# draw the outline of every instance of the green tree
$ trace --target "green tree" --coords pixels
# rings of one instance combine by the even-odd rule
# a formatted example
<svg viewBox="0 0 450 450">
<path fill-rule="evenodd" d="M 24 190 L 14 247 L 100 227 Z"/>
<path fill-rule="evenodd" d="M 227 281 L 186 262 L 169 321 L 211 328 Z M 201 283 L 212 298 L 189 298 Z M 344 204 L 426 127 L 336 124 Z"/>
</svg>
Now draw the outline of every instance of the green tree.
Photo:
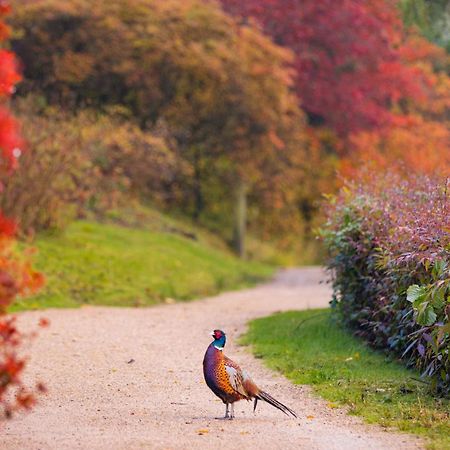
<svg viewBox="0 0 450 450">
<path fill-rule="evenodd" d="M 415 25 L 419 27 L 424 36 L 436 43 L 447 48 L 447 51 L 450 51 L 450 3 L 446 0 L 402 0 L 400 4 L 403 14 L 404 20 L 407 25 Z"/>
</svg>

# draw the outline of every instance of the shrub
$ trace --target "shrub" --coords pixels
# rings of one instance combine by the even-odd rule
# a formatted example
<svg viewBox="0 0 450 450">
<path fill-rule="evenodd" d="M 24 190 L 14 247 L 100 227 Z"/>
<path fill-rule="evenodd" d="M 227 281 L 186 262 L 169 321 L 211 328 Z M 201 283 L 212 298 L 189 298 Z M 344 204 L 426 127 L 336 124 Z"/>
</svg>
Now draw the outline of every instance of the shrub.
<svg viewBox="0 0 450 450">
<path fill-rule="evenodd" d="M 158 203 L 164 204 L 169 196 L 174 195 L 175 185 L 180 173 L 186 170 L 186 166 L 176 158 L 175 145 L 171 140 L 168 132 L 163 125 L 156 127 L 151 131 L 144 131 L 136 124 L 130 121 L 126 121 L 114 115 L 100 115 L 86 111 L 78 115 L 79 127 L 82 131 L 81 140 L 82 149 L 91 163 L 95 171 L 97 179 L 95 189 L 90 198 L 90 205 L 98 210 L 103 210 L 113 208 L 131 196 Z"/>
<path fill-rule="evenodd" d="M 163 200 L 163 195 L 180 166 L 175 160 L 171 148 L 167 143 L 163 131 L 159 131 L 160 137 L 153 133 L 143 131 L 135 124 L 122 120 L 115 114 L 105 115 L 86 110 L 73 115 L 54 107 L 39 106 L 38 98 L 29 97 L 15 102 L 14 109 L 21 121 L 27 150 L 20 158 L 21 163 L 14 173 L 4 173 L 0 178 L 4 187 L 0 206 L 7 215 L 16 219 L 22 233 L 27 234 L 44 229 L 61 229 L 74 217 L 85 216 L 89 209 L 100 213 L 113 208 L 129 199 L 130 195 L 151 197 L 154 201 Z"/>
<path fill-rule="evenodd" d="M 330 199 L 331 207 L 328 213 L 328 221 L 321 233 L 329 253 L 328 268 L 331 272 L 334 292 L 333 303 L 342 322 L 376 347 L 385 349 L 398 355 L 409 365 L 415 365 L 439 392 L 449 394 L 450 387 L 450 195 L 448 182 L 417 176 L 406 180 L 394 175 L 388 175 L 382 179 L 372 174 L 363 183 L 347 184 L 338 196 Z"/>
<path fill-rule="evenodd" d="M 16 220 L 22 233 L 28 234 L 36 230 L 61 227 L 77 213 L 77 207 L 85 203 L 96 181 L 91 163 L 83 151 L 80 130 L 80 124 L 76 124 L 58 110 L 41 115 L 31 100 L 18 102 L 15 106 L 15 111 L 22 123 L 23 135 L 26 142 L 26 151 L 21 155 L 19 167 L 13 174 L 0 177 L 4 188 L 0 201 L 0 206 L 5 213 Z"/>
</svg>

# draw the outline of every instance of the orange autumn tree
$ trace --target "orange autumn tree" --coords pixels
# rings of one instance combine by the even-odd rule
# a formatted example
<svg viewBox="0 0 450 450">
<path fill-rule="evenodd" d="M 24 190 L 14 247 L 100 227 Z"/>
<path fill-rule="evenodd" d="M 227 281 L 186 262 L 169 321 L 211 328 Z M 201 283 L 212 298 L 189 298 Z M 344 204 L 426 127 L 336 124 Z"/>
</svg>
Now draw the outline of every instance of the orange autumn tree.
<svg viewBox="0 0 450 450">
<path fill-rule="evenodd" d="M 450 171 L 450 79 L 448 75 L 450 66 L 450 56 L 441 48 L 414 34 L 412 34 L 401 49 L 402 61 L 406 64 L 415 68 L 422 81 L 424 95 L 420 99 L 399 105 L 394 108 L 396 115 L 390 126 L 381 129 L 358 133 L 351 136 L 351 153 L 342 162 L 342 173 L 347 176 L 355 176 L 362 165 L 383 170 L 389 168 L 406 175 L 412 172 L 447 175 Z"/>
<path fill-rule="evenodd" d="M 36 289 L 41 285 L 43 280 L 41 275 L 32 269 L 28 261 L 19 254 L 14 244 L 15 223 L 7 218 L 0 212 L 0 405 L 6 417 L 10 416 L 13 411 L 23 408 L 30 408 L 34 402 L 34 394 L 22 384 L 20 376 L 25 364 L 25 359 L 18 354 L 18 350 L 24 338 L 16 326 L 15 318 L 6 316 L 7 308 L 19 294 L 25 294 Z M 15 90 L 15 84 L 20 80 L 14 55 L 9 51 L 2 48 L 0 54 L 0 170 L 7 174 L 12 172 L 15 168 L 23 146 L 18 124 L 10 114 L 6 104 L 8 99 Z M 3 41 L 8 37 L 9 29 L 4 23 L 0 21 L 0 40 Z M 0 4 L 0 18 L 9 12 L 9 7 L 3 0 Z M 42 385 L 37 387 L 42 390 Z"/>
</svg>

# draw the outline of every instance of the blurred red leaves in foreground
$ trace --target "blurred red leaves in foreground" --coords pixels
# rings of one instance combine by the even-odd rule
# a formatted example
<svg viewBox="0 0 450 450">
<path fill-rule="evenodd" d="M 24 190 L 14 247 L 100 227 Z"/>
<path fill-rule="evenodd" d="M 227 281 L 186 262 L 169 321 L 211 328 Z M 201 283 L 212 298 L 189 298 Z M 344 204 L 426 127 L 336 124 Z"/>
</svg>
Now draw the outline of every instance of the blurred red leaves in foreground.
<svg viewBox="0 0 450 450">
<path fill-rule="evenodd" d="M 19 356 L 18 351 L 26 340 L 30 339 L 34 334 L 24 335 L 18 330 L 15 318 L 6 315 L 7 308 L 19 294 L 24 294 L 37 290 L 43 283 L 42 275 L 34 271 L 24 256 L 20 254 L 15 245 L 14 236 L 16 229 L 16 224 L 0 212 L 0 405 L 6 417 L 10 417 L 13 412 L 19 409 L 29 409 L 35 404 L 35 392 L 25 387 L 20 378 L 26 362 L 23 357 Z M 5 104 L 7 99 L 15 91 L 15 85 L 20 79 L 15 58 L 11 52 L 0 49 L 0 146 L 2 158 L 0 165 L 0 170 L 8 174 L 16 168 L 23 144 L 19 131 L 18 123 L 10 114 Z M 8 35 L 8 28 L 0 22 L 0 40 L 6 39 Z M 6 2 L 0 1 L 0 17 L 9 12 L 9 7 Z M 41 384 L 37 384 L 36 391 L 44 391 L 45 387 Z M 41 320 L 40 326 L 48 323 Z"/>
</svg>

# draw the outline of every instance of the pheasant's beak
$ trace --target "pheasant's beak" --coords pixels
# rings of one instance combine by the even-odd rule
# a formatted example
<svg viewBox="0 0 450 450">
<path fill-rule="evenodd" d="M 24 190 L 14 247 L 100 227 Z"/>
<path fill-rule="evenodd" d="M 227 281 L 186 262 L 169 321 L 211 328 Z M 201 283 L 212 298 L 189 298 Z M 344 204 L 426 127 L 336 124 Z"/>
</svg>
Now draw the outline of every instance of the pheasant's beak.
<svg viewBox="0 0 450 450">
<path fill-rule="evenodd" d="M 214 331 L 211 331 L 210 334 L 213 338 L 215 338 L 215 334 Z"/>
</svg>

